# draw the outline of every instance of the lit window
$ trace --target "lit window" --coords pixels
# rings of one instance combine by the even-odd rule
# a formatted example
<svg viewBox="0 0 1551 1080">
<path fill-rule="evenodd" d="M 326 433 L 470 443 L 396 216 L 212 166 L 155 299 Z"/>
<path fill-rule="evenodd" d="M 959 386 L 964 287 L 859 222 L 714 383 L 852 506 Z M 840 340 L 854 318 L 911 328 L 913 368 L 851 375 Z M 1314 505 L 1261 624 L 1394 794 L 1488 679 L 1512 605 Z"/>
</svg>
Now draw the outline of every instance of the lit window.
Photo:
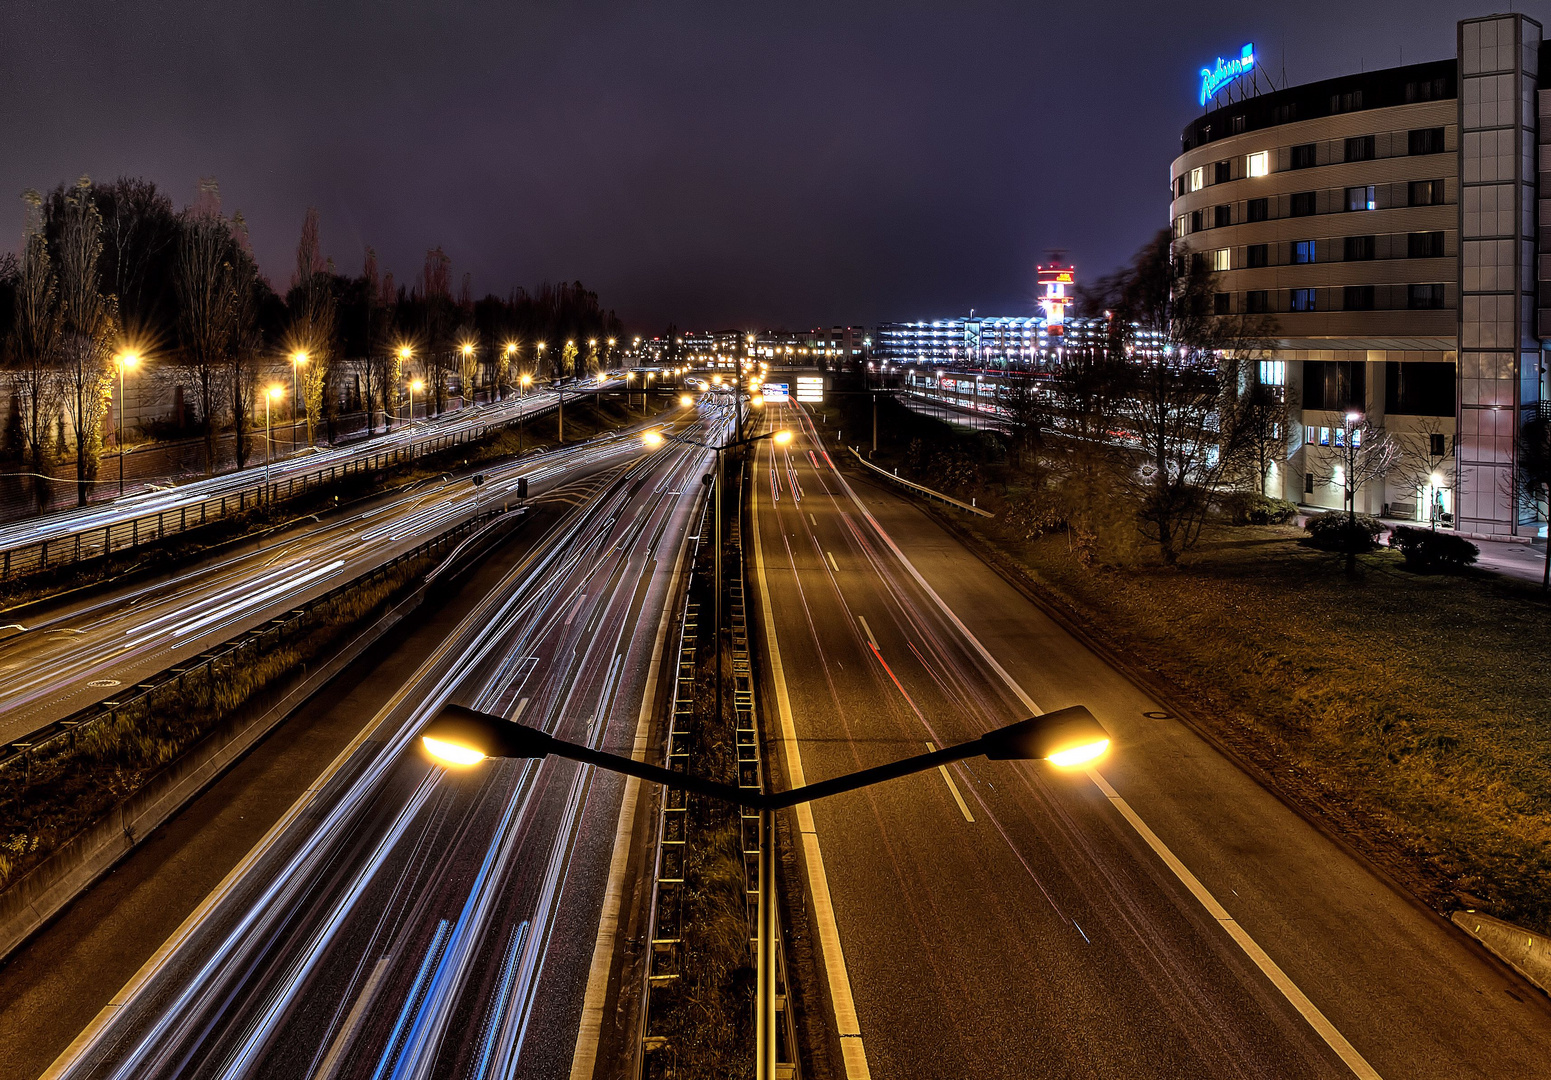
<svg viewBox="0 0 1551 1080">
<path fill-rule="evenodd" d="M 1212 269 L 1215 271 L 1225 271 L 1230 269 L 1230 249 L 1226 248 L 1214 250 L 1212 254 Z"/>
<path fill-rule="evenodd" d="M 1345 431 L 1341 428 L 1334 428 L 1332 431 L 1332 445 L 1339 447 L 1345 447 Z"/>
<path fill-rule="evenodd" d="M 1351 211 L 1376 210 L 1375 185 L 1365 185 L 1367 186 L 1352 187 L 1345 189 L 1346 201 L 1346 210 Z"/>
<path fill-rule="evenodd" d="M 1326 446 L 1330 444 L 1330 428 L 1322 426 L 1319 430 L 1319 445 Z"/>
<path fill-rule="evenodd" d="M 1309 445 L 1313 445 L 1317 443 L 1317 428 L 1310 426 L 1306 428 L 1306 435 L 1305 442 Z"/>
<path fill-rule="evenodd" d="M 1261 177 L 1269 174 L 1269 154 L 1267 150 L 1247 155 L 1247 165 L 1246 172 L 1249 177 Z"/>
<path fill-rule="evenodd" d="M 1192 169 L 1189 175 L 1189 191 L 1194 192 L 1200 190 L 1204 185 L 1204 167 L 1197 167 Z"/>
<path fill-rule="evenodd" d="M 1181 215 L 1174 220 L 1174 237 L 1177 239 L 1185 236 L 1188 232 L 1188 215 Z"/>
<path fill-rule="evenodd" d="M 1316 246 L 1314 240 L 1293 241 L 1292 248 L 1292 257 L 1291 262 L 1295 264 L 1308 264 L 1316 262 Z"/>
<path fill-rule="evenodd" d="M 1285 386 L 1285 361 L 1259 361 L 1259 380 L 1262 385 L 1275 386 Z"/>
<path fill-rule="evenodd" d="M 1292 289 L 1290 299 L 1290 309 L 1295 312 L 1307 312 L 1316 310 L 1316 291 L 1312 289 Z"/>
<path fill-rule="evenodd" d="M 1360 429 L 1354 428 L 1351 432 L 1351 444 L 1353 448 L 1359 448 L 1361 444 L 1361 433 Z"/>
</svg>

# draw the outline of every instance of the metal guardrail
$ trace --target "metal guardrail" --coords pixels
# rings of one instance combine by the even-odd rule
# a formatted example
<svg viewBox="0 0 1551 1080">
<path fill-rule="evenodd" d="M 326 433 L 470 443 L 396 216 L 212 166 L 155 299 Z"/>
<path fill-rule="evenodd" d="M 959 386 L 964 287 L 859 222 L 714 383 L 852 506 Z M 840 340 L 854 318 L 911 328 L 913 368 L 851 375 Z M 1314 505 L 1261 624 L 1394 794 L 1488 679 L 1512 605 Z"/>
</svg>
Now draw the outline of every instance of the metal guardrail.
<svg viewBox="0 0 1551 1080">
<path fill-rule="evenodd" d="M 894 482 L 914 490 L 930 498 L 936 499 L 968 512 L 987 518 L 995 517 L 992 513 L 961 501 L 929 488 L 900 477 L 866 461 L 855 448 L 847 446 L 847 448 L 861 465 Z"/>
<path fill-rule="evenodd" d="M 406 446 L 364 454 L 298 475 L 267 481 L 260 477 L 237 490 L 127 520 L 10 547 L 0 553 L 0 582 L 69 564 L 139 547 L 255 508 L 290 499 L 365 472 L 378 472 L 485 437 L 490 431 L 507 428 L 550 414 L 559 406 L 557 402 L 505 420 L 473 426 L 461 432 L 412 441 Z"/>
<path fill-rule="evenodd" d="M 393 570 L 405 562 L 446 551 L 485 520 L 504 512 L 494 507 L 484 515 L 471 518 L 288 612 L 133 686 L 124 697 L 98 702 L 44 727 L 22 740 L 0 747 L 0 768 L 29 762 L 34 753 L 64 739 L 72 742 L 91 727 L 115 719 L 134 707 L 159 704 L 166 695 L 180 696 L 191 677 L 211 677 L 219 665 L 259 657 L 310 627 L 310 622 L 318 608 L 371 581 L 386 579 Z"/>
</svg>

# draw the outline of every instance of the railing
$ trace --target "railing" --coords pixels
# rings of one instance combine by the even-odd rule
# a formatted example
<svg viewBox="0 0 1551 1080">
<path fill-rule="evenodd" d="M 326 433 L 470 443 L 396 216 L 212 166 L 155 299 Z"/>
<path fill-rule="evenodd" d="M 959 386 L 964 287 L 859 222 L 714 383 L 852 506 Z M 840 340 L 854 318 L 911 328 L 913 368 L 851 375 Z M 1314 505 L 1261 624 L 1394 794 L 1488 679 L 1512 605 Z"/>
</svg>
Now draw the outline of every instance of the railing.
<svg viewBox="0 0 1551 1080">
<path fill-rule="evenodd" d="M 99 701 L 0 749 L 0 768 L 26 763 L 34 753 L 65 738 L 74 741 L 82 732 L 140 706 L 152 706 L 180 699 L 189 680 L 198 677 L 213 679 L 218 669 L 258 658 L 310 626 L 315 612 L 323 605 L 375 580 L 384 580 L 402 563 L 445 552 L 486 519 L 503 511 L 493 508 L 482 517 L 471 518 L 286 613 L 133 686 L 127 694 L 115 700 Z"/>
<path fill-rule="evenodd" d="M 134 548 L 263 506 L 288 500 L 364 472 L 380 472 L 484 437 L 492 430 L 510 427 L 551 413 L 559 406 L 557 401 L 501 421 L 473 426 L 458 432 L 412 441 L 409 445 L 371 452 L 368 445 L 360 455 L 297 475 L 268 480 L 259 475 L 250 485 L 182 505 L 7 548 L 0 555 L 0 582 Z"/>
<path fill-rule="evenodd" d="M 866 461 L 854 447 L 846 447 L 860 464 L 897 484 L 902 485 L 930 498 L 936 499 L 960 509 L 987 518 L 995 517 L 992 513 L 929 488 L 900 477 Z"/>
</svg>

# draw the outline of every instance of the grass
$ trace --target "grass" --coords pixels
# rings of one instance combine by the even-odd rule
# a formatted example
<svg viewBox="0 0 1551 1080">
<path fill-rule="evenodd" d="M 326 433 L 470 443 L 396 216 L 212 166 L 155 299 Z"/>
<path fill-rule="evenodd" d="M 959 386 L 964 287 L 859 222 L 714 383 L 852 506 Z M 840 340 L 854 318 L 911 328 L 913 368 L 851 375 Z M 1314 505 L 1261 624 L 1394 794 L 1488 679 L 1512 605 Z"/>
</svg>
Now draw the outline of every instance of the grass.
<svg viewBox="0 0 1551 1080">
<path fill-rule="evenodd" d="M 24 769 L 14 764 L 0 772 L 0 888 L 8 885 L 146 785 L 160 769 L 184 753 L 251 697 L 332 651 L 387 606 L 394 594 L 429 568 L 431 556 L 403 562 L 382 578 L 368 581 L 313 608 L 304 625 L 283 640 L 258 641 L 196 672 L 81 732 L 73 741 L 61 741 L 40 751 Z"/>
<path fill-rule="evenodd" d="M 880 448 L 879 462 L 910 476 L 912 462 L 940 454 L 974 459 L 952 494 L 975 494 L 999 512 L 992 522 L 953 520 L 954 527 L 1010 575 L 1021 577 L 1129 664 L 1191 708 L 1193 718 L 1289 799 L 1329 825 L 1435 908 L 1475 907 L 1551 933 L 1551 670 L 1540 660 L 1551 651 L 1551 604 L 1536 586 L 1484 572 L 1426 577 L 1404 570 L 1400 554 L 1384 550 L 1360 557 L 1357 577 L 1343 574 L 1344 557 L 1308 548 L 1297 528 L 1210 526 L 1176 570 L 1150 562 L 1145 544 L 1095 559 L 1076 549 L 1063 531 L 1040 535 L 1036 502 L 1006 459 L 975 454 L 977 442 L 911 414 L 897 419 L 896 440 Z M 911 478 L 943 489 L 945 470 Z M 909 452 L 912 439 L 926 439 L 931 452 Z"/>
</svg>

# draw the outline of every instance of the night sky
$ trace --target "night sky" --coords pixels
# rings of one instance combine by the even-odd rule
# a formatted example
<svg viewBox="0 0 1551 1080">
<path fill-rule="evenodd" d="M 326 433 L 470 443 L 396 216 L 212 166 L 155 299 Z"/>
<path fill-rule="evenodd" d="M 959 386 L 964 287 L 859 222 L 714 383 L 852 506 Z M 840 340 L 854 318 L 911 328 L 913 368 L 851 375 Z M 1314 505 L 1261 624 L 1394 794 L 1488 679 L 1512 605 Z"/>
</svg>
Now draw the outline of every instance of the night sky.
<svg viewBox="0 0 1551 1080">
<path fill-rule="evenodd" d="M 1167 219 L 1167 171 L 1182 127 L 1196 112 L 1197 69 L 1253 40 L 1275 80 L 1304 81 L 1454 55 L 1454 20 L 1497 10 L 1483 3 L 1328 0 L 1221 3 L 760 3 L 274 2 L 265 4 L 6 0 L 0 7 L 0 197 L 0 238 L 14 249 L 24 216 L 19 193 L 89 176 L 147 175 L 185 205 L 202 175 L 218 178 L 226 211 L 243 210 L 262 267 L 284 290 L 305 208 L 319 208 L 324 249 L 344 272 L 358 273 L 367 243 L 402 282 L 418 272 L 425 250 L 440 243 L 479 293 L 580 278 L 635 329 L 822 325 L 980 313 L 1032 314 L 1033 264 L 1062 247 L 1086 277 L 1111 270 Z M 1518 9 L 1551 23 L 1551 4 L 1519 3 Z"/>
</svg>

